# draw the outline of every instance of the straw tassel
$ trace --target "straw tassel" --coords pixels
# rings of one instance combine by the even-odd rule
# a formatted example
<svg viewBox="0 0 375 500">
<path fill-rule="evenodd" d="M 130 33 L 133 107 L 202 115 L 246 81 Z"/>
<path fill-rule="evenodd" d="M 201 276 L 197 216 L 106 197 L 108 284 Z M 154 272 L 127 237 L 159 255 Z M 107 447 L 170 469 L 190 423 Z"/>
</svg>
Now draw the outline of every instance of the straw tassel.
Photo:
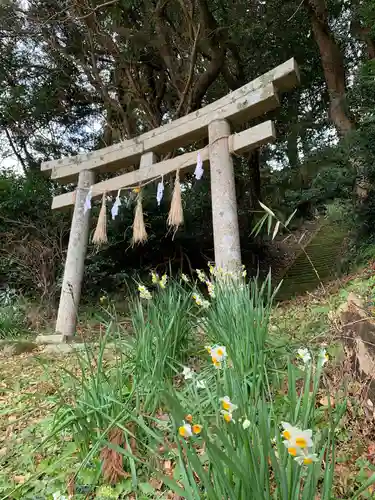
<svg viewBox="0 0 375 500">
<path fill-rule="evenodd" d="M 133 228 L 132 247 L 137 243 L 142 243 L 146 242 L 148 238 L 144 222 L 142 202 L 142 193 L 140 190 L 138 193 L 134 220 L 133 224 Z"/>
<path fill-rule="evenodd" d="M 179 170 L 177 170 L 176 175 L 173 193 L 167 223 L 172 229 L 173 227 L 176 233 L 179 226 L 183 224 L 184 220 L 183 213 L 181 195 L 181 187 L 180 183 Z"/>
<path fill-rule="evenodd" d="M 102 199 L 102 203 L 95 232 L 92 239 L 93 243 L 99 246 L 108 242 L 107 235 L 107 225 L 106 202 L 106 193 L 103 193 Z"/>
</svg>

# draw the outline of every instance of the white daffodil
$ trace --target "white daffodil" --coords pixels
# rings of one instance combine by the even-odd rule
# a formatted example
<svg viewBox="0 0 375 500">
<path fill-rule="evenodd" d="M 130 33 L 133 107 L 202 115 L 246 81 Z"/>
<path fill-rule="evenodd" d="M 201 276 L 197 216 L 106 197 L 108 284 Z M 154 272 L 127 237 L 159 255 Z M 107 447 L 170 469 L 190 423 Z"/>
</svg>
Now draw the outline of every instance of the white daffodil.
<svg viewBox="0 0 375 500">
<path fill-rule="evenodd" d="M 299 432 L 299 428 L 295 427 L 290 424 L 286 422 L 281 422 L 281 424 L 283 428 L 282 436 L 288 441 L 291 440 L 293 435 Z"/>
<path fill-rule="evenodd" d="M 186 283 L 190 282 L 190 280 L 188 276 L 186 274 L 182 273 L 181 276 L 182 281 L 184 281 Z"/>
<path fill-rule="evenodd" d="M 286 422 L 282 422 L 283 430 L 282 434 L 285 439 L 283 443 L 287 449 L 289 454 L 294 457 L 307 456 L 309 452 L 309 449 L 313 447 L 312 434 L 312 430 L 302 430 Z"/>
<path fill-rule="evenodd" d="M 207 280 L 206 282 L 208 293 L 209 294 L 211 298 L 215 298 L 215 287 L 211 281 Z"/>
<path fill-rule="evenodd" d="M 230 400 L 229 396 L 225 396 L 225 397 L 219 399 L 219 400 L 221 403 L 223 410 L 231 412 L 235 411 L 238 407 L 237 405 L 233 404 Z"/>
<path fill-rule="evenodd" d="M 191 425 L 185 422 L 183 422 L 183 425 L 179 427 L 179 429 L 178 431 L 180 436 L 186 438 L 188 438 L 192 436 L 193 434 Z"/>
<path fill-rule="evenodd" d="M 224 346 L 218 345 L 220 346 L 215 346 L 211 348 L 210 349 L 210 354 L 212 359 L 220 362 L 226 360 L 224 359 L 228 356 L 227 355 L 226 347 Z"/>
<path fill-rule="evenodd" d="M 299 348 L 297 352 L 297 357 L 301 359 L 302 360 L 304 364 L 308 364 L 311 360 L 311 355 L 307 348 Z"/>
<path fill-rule="evenodd" d="M 245 430 L 249 428 L 251 424 L 249 420 L 247 419 L 245 419 L 242 424 L 243 429 Z"/>
<path fill-rule="evenodd" d="M 214 264 L 212 263 L 208 263 L 209 270 L 211 275 L 214 276 L 216 275 L 216 269 Z"/>
<path fill-rule="evenodd" d="M 223 416 L 224 420 L 228 423 L 232 422 L 235 423 L 235 421 L 231 412 L 230 411 L 222 410 L 221 409 L 221 413 Z"/>
<path fill-rule="evenodd" d="M 159 276 L 156 272 L 152 271 L 151 273 L 152 281 L 153 284 L 157 284 L 159 281 Z"/>
<path fill-rule="evenodd" d="M 152 299 L 152 296 L 148 289 L 143 285 L 139 285 L 138 288 L 139 293 L 140 297 L 140 298 L 148 300 Z"/>
<path fill-rule="evenodd" d="M 318 461 L 319 460 L 316 454 L 314 453 L 305 453 L 307 454 L 302 454 L 295 457 L 294 460 L 300 465 L 308 465 Z"/>
<path fill-rule="evenodd" d="M 199 281 L 202 281 L 200 282 L 205 283 L 207 279 L 206 275 L 205 274 L 202 270 L 198 269 L 196 271 Z"/>
<path fill-rule="evenodd" d="M 204 299 L 198 294 L 194 293 L 192 296 L 192 297 L 195 301 L 197 305 L 202 307 L 203 308 L 208 308 L 210 305 L 209 301 L 208 301 Z"/>
<path fill-rule="evenodd" d="M 183 367 L 183 370 L 182 375 L 183 375 L 185 380 L 193 379 L 194 375 L 194 371 L 191 368 L 187 367 Z"/>
<path fill-rule="evenodd" d="M 242 265 L 242 273 L 241 273 L 243 278 L 246 278 L 247 274 L 247 272 L 245 266 L 246 265 Z"/>
<path fill-rule="evenodd" d="M 304 449 L 306 448 L 310 448 L 313 446 L 312 435 L 312 430 L 303 430 L 305 431 L 300 430 L 300 431 L 295 433 L 290 441 L 291 444 L 295 444 L 298 448 Z"/>
<path fill-rule="evenodd" d="M 319 354 L 319 360 L 322 366 L 329 360 L 329 357 L 326 351 L 326 349 L 322 349 Z"/>
<path fill-rule="evenodd" d="M 159 283 L 160 288 L 165 289 L 166 287 L 167 282 L 168 278 L 168 277 L 165 273 L 160 280 Z"/>
</svg>

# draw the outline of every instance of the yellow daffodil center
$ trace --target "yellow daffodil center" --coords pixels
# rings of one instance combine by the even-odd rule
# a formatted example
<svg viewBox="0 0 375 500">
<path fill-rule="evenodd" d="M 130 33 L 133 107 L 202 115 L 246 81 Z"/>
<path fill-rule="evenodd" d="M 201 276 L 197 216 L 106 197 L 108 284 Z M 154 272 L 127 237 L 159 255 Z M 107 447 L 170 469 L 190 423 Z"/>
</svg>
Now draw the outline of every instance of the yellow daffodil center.
<svg viewBox="0 0 375 500">
<path fill-rule="evenodd" d="M 196 425 L 193 425 L 192 430 L 194 434 L 199 434 L 201 432 L 202 428 L 202 426 L 198 424 L 194 424 Z"/>
<path fill-rule="evenodd" d="M 285 430 L 284 430 L 282 434 L 283 436 L 286 440 L 290 440 L 291 438 L 291 433 L 289 431 Z"/>
<path fill-rule="evenodd" d="M 186 437 L 187 433 L 186 434 L 186 430 L 184 426 L 180 426 L 182 427 L 179 427 L 179 432 L 180 436 L 185 437 Z"/>
<path fill-rule="evenodd" d="M 136 188 L 134 188 L 133 191 L 135 193 L 139 193 L 140 192 L 140 188 L 138 187 Z"/>
<path fill-rule="evenodd" d="M 223 350 L 221 349 L 217 349 L 217 352 L 218 356 L 223 356 L 224 354 Z"/>
<path fill-rule="evenodd" d="M 191 423 L 193 419 L 192 415 L 190 414 L 189 414 L 185 416 L 185 421 L 189 423 Z"/>
<path fill-rule="evenodd" d="M 296 448 L 288 448 L 288 451 L 290 455 L 295 456 L 297 455 L 297 451 Z"/>
<path fill-rule="evenodd" d="M 222 405 L 223 409 L 227 411 L 230 410 L 231 406 L 231 403 L 227 401 L 222 401 Z"/>
<path fill-rule="evenodd" d="M 303 437 L 297 437 L 295 443 L 296 441 L 296 445 L 301 448 L 306 448 L 307 446 L 307 442 L 305 438 Z"/>
<path fill-rule="evenodd" d="M 308 457 L 304 459 L 304 464 L 310 464 L 314 461 L 310 458 Z"/>
<path fill-rule="evenodd" d="M 224 414 L 224 419 L 226 422 L 230 422 L 232 420 L 232 416 L 229 414 Z"/>
</svg>

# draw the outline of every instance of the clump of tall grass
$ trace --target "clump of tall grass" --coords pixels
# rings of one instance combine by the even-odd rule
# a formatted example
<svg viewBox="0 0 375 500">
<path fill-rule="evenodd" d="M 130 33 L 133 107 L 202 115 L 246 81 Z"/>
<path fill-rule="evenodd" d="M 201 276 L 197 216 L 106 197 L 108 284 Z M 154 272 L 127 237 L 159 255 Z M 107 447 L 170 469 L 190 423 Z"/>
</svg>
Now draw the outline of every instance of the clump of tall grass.
<svg viewBox="0 0 375 500">
<path fill-rule="evenodd" d="M 199 294 L 195 294 L 195 301 L 205 309 L 202 327 L 210 343 L 206 348 L 211 358 L 210 365 L 198 375 L 194 370 L 185 369 L 186 385 L 178 390 L 171 385 L 165 388 L 164 398 L 171 415 L 168 439 L 173 439 L 179 473 L 178 479 L 164 478 L 169 487 L 179 495 L 192 500 L 225 498 L 250 499 L 315 500 L 318 494 L 323 500 L 331 498 L 335 459 L 335 429 L 345 409 L 345 402 L 327 410 L 328 416 L 323 428 L 318 431 L 315 404 L 326 359 L 324 351 L 314 361 L 312 355 L 305 357 L 303 371 L 290 360 L 288 371 L 278 375 L 287 388 L 281 399 L 274 396 L 281 386 L 272 387 L 271 380 L 275 365 L 274 353 L 269 344 L 268 331 L 272 297 L 270 290 L 270 276 L 260 288 L 255 281 L 246 284 L 241 278 L 205 280 L 211 300 L 208 306 Z"/>
<path fill-rule="evenodd" d="M 190 292 L 185 289 L 176 281 L 171 280 L 168 284 L 154 274 L 153 279 L 155 287 L 151 293 L 143 284 L 139 286 L 140 297 L 134 301 L 130 309 L 130 315 L 132 320 L 134 340 L 131 346 L 131 355 L 133 367 L 133 374 L 146 393 L 145 406 L 152 402 L 157 404 L 163 382 L 172 379 L 180 370 L 181 365 L 185 363 L 188 358 L 196 326 L 195 317 L 193 313 L 194 307 Z"/>
<path fill-rule="evenodd" d="M 0 290 L 0 339 L 14 339 L 25 334 L 27 330 L 24 312 L 23 312 L 20 299 L 14 290 L 8 289 Z"/>
</svg>

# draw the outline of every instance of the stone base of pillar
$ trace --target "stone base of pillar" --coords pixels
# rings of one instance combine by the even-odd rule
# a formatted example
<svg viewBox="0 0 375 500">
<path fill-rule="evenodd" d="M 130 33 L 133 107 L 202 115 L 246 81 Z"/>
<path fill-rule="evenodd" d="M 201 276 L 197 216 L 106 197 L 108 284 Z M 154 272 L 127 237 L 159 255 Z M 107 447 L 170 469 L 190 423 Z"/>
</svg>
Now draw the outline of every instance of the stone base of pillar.
<svg viewBox="0 0 375 500">
<path fill-rule="evenodd" d="M 38 335 L 35 342 L 40 345 L 41 344 L 65 344 L 69 342 L 73 337 L 69 337 L 65 335 L 55 334 L 51 334 L 53 335 Z"/>
</svg>

